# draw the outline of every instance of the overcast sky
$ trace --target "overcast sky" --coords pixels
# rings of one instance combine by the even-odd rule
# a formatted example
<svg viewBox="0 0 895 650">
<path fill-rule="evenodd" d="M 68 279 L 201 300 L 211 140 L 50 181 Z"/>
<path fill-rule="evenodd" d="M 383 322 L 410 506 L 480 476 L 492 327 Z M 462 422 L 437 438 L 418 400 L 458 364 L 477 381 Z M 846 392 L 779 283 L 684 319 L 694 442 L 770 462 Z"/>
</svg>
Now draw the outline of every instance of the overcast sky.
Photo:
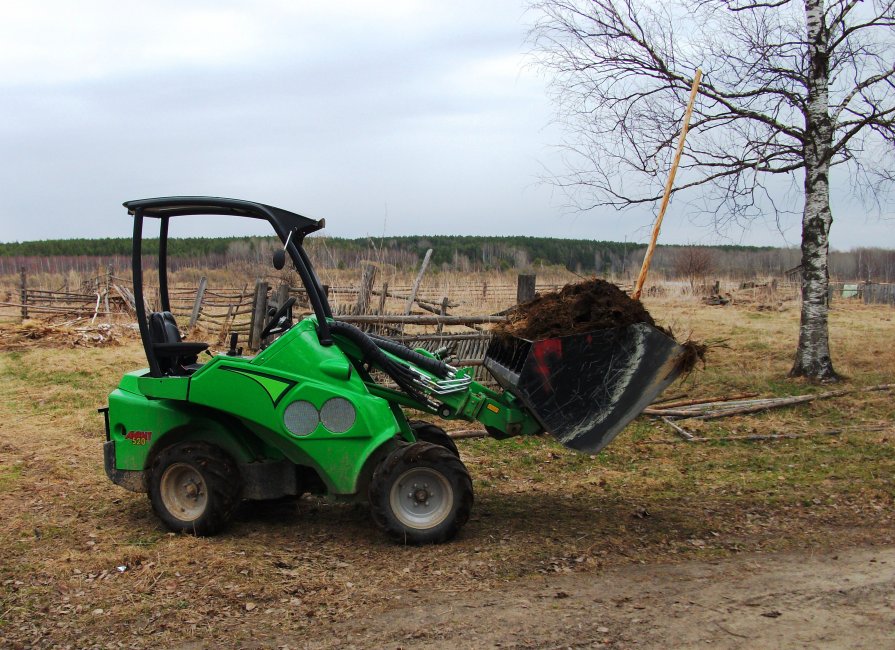
<svg viewBox="0 0 895 650">
<path fill-rule="evenodd" d="M 0 241 L 129 235 L 130 221 L 120 203 L 129 199 L 182 194 L 213 195 L 258 200 L 327 221 L 327 233 L 334 236 L 433 234 L 532 235 L 646 241 L 653 213 L 643 211 L 623 214 L 608 210 L 576 215 L 563 207 L 564 199 L 539 179 L 558 162 L 552 145 L 559 141 L 543 79 L 528 64 L 526 33 L 533 18 L 522 0 L 427 2 L 305 2 L 285 0 L 242 2 L 41 1 L 3 3 L 0 29 Z M 690 222 L 684 202 L 675 202 L 666 215 L 661 242 L 798 245 L 798 220 L 783 223 L 782 232 L 769 223 L 719 234 Z M 834 204 L 833 247 L 843 249 L 861 245 L 895 246 L 895 222 L 870 215 L 841 190 Z M 189 228 L 172 226 L 172 235 L 245 234 L 244 224 L 193 220 Z"/>
</svg>

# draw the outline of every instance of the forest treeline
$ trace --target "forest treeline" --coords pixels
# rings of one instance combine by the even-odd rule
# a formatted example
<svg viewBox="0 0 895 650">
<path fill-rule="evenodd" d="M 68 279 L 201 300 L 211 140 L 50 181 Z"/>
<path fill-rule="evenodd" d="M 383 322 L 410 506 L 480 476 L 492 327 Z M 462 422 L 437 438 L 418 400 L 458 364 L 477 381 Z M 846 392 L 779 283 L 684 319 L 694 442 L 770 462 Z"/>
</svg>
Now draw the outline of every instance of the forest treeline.
<svg viewBox="0 0 895 650">
<path fill-rule="evenodd" d="M 541 267 L 563 267 L 576 273 L 621 277 L 629 275 L 640 267 L 646 244 L 544 237 L 414 236 L 350 239 L 318 236 L 306 239 L 306 247 L 317 265 L 323 268 L 354 268 L 366 261 L 390 265 L 402 270 L 415 268 L 427 249 L 433 249 L 433 269 L 466 272 L 515 269 L 523 270 Z M 653 268 L 671 277 L 701 277 L 711 275 L 735 277 L 780 276 L 800 263 L 799 249 L 727 245 L 723 246 L 660 245 L 653 262 Z M 16 273 L 18 265 L 49 271 L 82 270 L 87 266 L 107 263 L 119 267 L 126 265 L 132 248 L 130 238 L 100 238 L 33 241 L 16 243 L 0 243 L 0 273 Z M 169 259 L 173 268 L 196 267 L 216 268 L 236 264 L 266 264 L 279 242 L 273 237 L 170 238 L 168 246 Z M 861 248 L 846 252 L 832 252 L 830 259 L 830 275 L 842 280 L 863 279 L 886 282 L 895 281 L 895 251 L 876 248 Z M 158 253 L 158 239 L 144 239 L 143 252 L 148 257 Z"/>
</svg>

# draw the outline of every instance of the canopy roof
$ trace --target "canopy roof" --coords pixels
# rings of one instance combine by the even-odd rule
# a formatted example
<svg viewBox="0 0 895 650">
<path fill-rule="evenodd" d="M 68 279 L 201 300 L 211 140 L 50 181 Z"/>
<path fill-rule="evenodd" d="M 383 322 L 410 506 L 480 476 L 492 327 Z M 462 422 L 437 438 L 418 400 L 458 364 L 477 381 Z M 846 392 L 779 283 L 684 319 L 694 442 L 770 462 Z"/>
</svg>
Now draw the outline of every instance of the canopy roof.
<svg viewBox="0 0 895 650">
<path fill-rule="evenodd" d="M 325 219 L 314 220 L 307 217 L 268 205 L 250 201 L 218 197 L 188 196 L 179 196 L 142 199 L 128 201 L 123 204 L 131 215 L 140 209 L 144 217 L 161 218 L 188 215 L 225 215 L 263 219 L 272 223 L 277 231 L 286 233 L 296 230 L 302 236 L 321 229 L 325 226 Z"/>
</svg>

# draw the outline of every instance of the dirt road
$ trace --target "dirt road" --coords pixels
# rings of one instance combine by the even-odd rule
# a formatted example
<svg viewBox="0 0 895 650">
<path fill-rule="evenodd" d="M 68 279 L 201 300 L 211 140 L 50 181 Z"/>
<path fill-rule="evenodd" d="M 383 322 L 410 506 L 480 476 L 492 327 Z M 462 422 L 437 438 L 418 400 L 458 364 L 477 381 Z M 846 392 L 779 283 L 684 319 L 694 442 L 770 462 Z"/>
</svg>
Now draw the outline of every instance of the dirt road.
<svg viewBox="0 0 895 650">
<path fill-rule="evenodd" d="M 694 562 L 614 568 L 598 575 L 578 574 L 531 579 L 514 583 L 504 591 L 488 591 L 452 601 L 443 594 L 408 593 L 401 601 L 406 604 L 385 614 L 366 616 L 332 630 L 332 636 L 314 641 L 281 639 L 279 645 L 304 648 L 569 648 L 609 647 L 618 648 L 895 648 L 895 547 L 877 547 L 825 553 L 747 554 L 715 562 Z"/>
</svg>

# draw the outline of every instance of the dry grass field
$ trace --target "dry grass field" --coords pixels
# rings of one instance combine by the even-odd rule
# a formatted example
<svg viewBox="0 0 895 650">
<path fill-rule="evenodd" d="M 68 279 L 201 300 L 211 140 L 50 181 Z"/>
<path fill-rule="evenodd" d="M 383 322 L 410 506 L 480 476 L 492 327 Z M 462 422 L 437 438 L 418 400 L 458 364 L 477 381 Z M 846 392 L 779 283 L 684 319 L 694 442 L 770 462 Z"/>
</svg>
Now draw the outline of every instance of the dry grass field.
<svg viewBox="0 0 895 650">
<path fill-rule="evenodd" d="M 419 548 L 391 545 L 374 527 L 364 507 L 310 499 L 245 506 L 228 532 L 207 540 L 167 533 L 151 513 L 147 500 L 109 483 L 102 469 L 103 418 L 95 412 L 124 371 L 145 364 L 138 340 L 123 337 L 102 347 L 28 344 L 0 353 L 0 647 L 300 647 L 457 645 L 450 633 L 419 621 L 381 617 L 391 610 L 437 603 L 444 609 L 482 606 L 540 576 L 582 575 L 593 581 L 633 565 L 717 560 L 757 552 L 789 552 L 794 562 L 822 551 L 895 544 L 895 406 L 891 392 L 859 393 L 754 415 L 686 425 L 695 433 L 718 441 L 684 443 L 662 424 L 642 416 L 599 456 L 577 455 L 546 438 L 459 441 L 461 453 L 473 476 L 477 496 L 472 519 L 452 544 Z M 754 391 L 768 396 L 829 390 L 786 379 L 797 335 L 798 309 L 759 311 L 747 305 L 708 307 L 687 299 L 646 299 L 651 313 L 681 336 L 724 343 L 711 349 L 706 366 L 667 392 L 705 398 Z M 851 388 L 895 381 L 895 309 L 837 303 L 830 316 L 834 361 Z M 725 442 L 724 436 L 757 433 L 814 433 L 834 429 L 842 433 L 763 442 Z M 614 631 L 604 632 L 599 643 L 628 647 Z M 564 615 L 562 595 L 548 605 L 557 617 Z M 363 627 L 367 621 L 390 621 L 391 629 Z"/>
</svg>

